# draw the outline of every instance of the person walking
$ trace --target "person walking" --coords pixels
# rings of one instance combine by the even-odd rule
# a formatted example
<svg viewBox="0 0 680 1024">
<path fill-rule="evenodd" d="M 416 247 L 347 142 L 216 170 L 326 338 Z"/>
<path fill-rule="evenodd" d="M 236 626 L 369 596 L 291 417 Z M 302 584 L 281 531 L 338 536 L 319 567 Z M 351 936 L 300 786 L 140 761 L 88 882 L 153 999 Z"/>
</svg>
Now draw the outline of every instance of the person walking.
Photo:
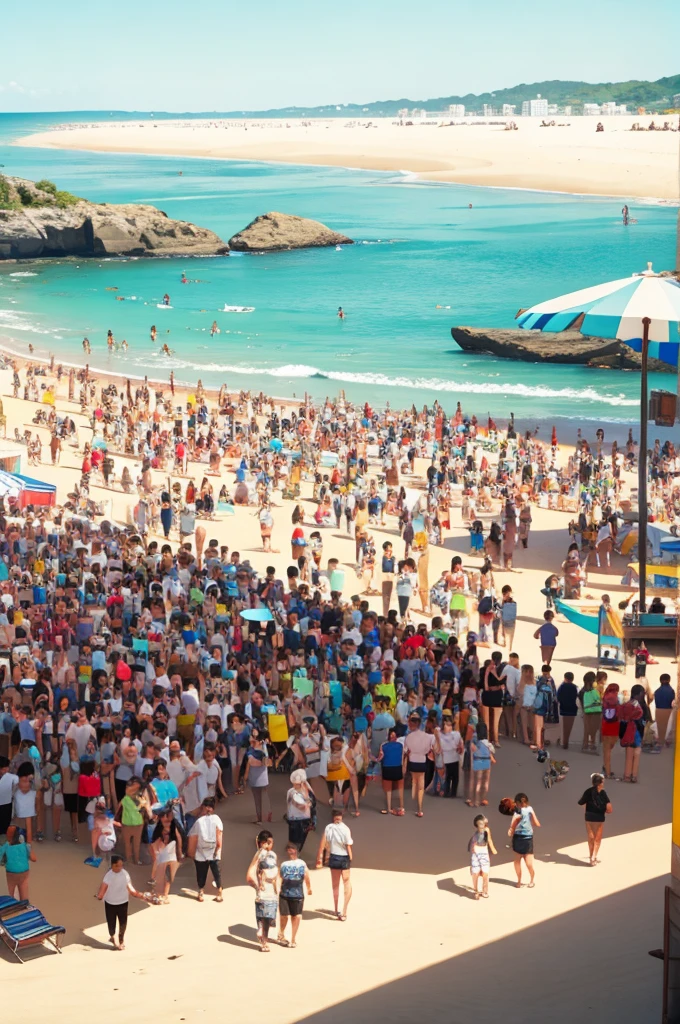
<svg viewBox="0 0 680 1024">
<path fill-rule="evenodd" d="M 123 857 L 114 853 L 111 857 L 111 868 L 104 876 L 96 895 L 97 899 L 104 902 L 106 918 L 109 934 L 109 940 L 116 949 L 121 950 L 125 949 L 124 939 L 127 926 L 129 902 L 130 895 L 147 903 L 146 897 L 133 886 L 130 875 L 123 867 Z M 116 925 L 118 925 L 118 935 L 116 939 Z"/>
<path fill-rule="evenodd" d="M 428 755 L 433 751 L 436 740 L 434 733 L 427 733 L 421 729 L 421 716 L 416 711 L 410 715 L 408 720 L 409 730 L 403 741 L 403 767 L 411 773 L 412 798 L 417 803 L 416 817 L 423 818 L 423 812 L 422 808 L 425 785 L 425 776 Z"/>
<path fill-rule="evenodd" d="M 215 797 L 206 797 L 201 803 L 201 814 L 194 823 L 189 833 L 187 853 L 195 862 L 197 885 L 197 898 L 200 903 L 204 901 L 204 890 L 210 868 L 217 889 L 216 902 L 223 902 L 221 872 L 220 867 L 223 831 L 223 823 L 215 813 Z"/>
<path fill-rule="evenodd" d="M 385 798 L 386 807 L 381 810 L 381 814 L 392 814 L 396 816 L 404 816 L 404 795 L 403 746 L 399 741 L 397 732 L 395 728 L 390 728 L 386 742 L 382 743 L 378 755 L 381 771 L 382 786 Z M 398 808 L 392 808 L 392 794 L 396 793 Z"/>
<path fill-rule="evenodd" d="M 544 623 L 534 632 L 534 638 L 539 640 L 542 662 L 550 665 L 555 652 L 557 637 L 560 631 L 553 625 L 554 613 L 551 609 L 544 612 Z"/>
<path fill-rule="evenodd" d="M 585 820 L 589 851 L 590 863 L 592 867 L 599 863 L 598 855 L 602 838 L 602 833 L 606 815 L 612 813 L 612 805 L 604 788 L 604 779 L 602 775 L 594 772 L 591 776 L 591 785 L 583 794 L 577 803 L 585 808 Z"/>
<path fill-rule="evenodd" d="M 14 825 L 10 825 L 7 829 L 5 842 L 0 845 L 0 864 L 5 867 L 6 873 L 7 893 L 11 896 L 21 900 L 29 900 L 29 877 L 30 863 L 37 860 L 30 843 L 26 841 L 23 830 Z"/>
<path fill-rule="evenodd" d="M 534 857 L 534 828 L 540 827 L 540 823 L 525 793 L 518 793 L 515 798 L 515 808 L 508 834 L 512 841 L 512 847 L 514 855 L 514 864 L 517 877 L 516 889 L 522 888 L 522 862 L 526 865 L 529 875 L 529 888 L 533 888 L 535 884 Z"/>
<path fill-rule="evenodd" d="M 645 688 L 640 684 L 636 684 L 631 689 L 630 700 L 620 706 L 619 713 L 621 721 L 620 732 L 620 743 L 625 752 L 624 782 L 637 783 L 641 748 L 645 725 L 651 718 L 651 714 L 645 700 Z"/>
<path fill-rule="evenodd" d="M 484 899 L 489 897 L 488 887 L 490 864 L 490 854 L 496 855 L 497 851 L 493 843 L 488 821 L 482 813 L 473 818 L 475 830 L 468 844 L 468 851 L 471 856 L 471 863 L 470 867 L 472 879 L 472 886 L 475 899 L 479 899 L 481 895 Z M 480 893 L 478 887 L 480 876 L 482 880 L 482 892 Z"/>
<path fill-rule="evenodd" d="M 307 895 L 312 896 L 312 888 L 310 875 L 306 863 L 300 858 L 298 848 L 295 842 L 289 842 L 286 847 L 287 859 L 281 863 L 279 870 L 279 914 L 280 920 L 278 936 L 278 944 L 292 948 L 296 948 L 296 939 L 302 916 L 304 905 L 304 887 L 306 887 Z M 291 942 L 286 939 L 285 932 L 289 919 L 291 923 Z"/>
<path fill-rule="evenodd" d="M 670 718 L 676 697 L 675 692 L 671 684 L 671 676 L 667 673 L 662 673 L 659 678 L 660 685 L 654 692 L 655 718 L 657 726 L 657 750 L 663 749 L 664 744 L 670 746 L 670 741 L 666 740 Z"/>
<path fill-rule="evenodd" d="M 333 812 L 333 820 L 326 828 L 320 842 L 317 856 L 316 869 L 323 867 L 325 853 L 328 853 L 328 865 L 330 869 L 335 912 L 338 921 L 346 921 L 348 907 L 352 894 L 352 890 L 350 878 L 350 870 L 353 857 L 353 841 L 350 830 L 343 820 L 343 811 L 336 808 Z M 339 892 L 341 879 L 343 884 L 343 911 L 339 912 Z"/>
<path fill-rule="evenodd" d="M 616 778 L 611 765 L 612 752 L 619 739 L 619 686 L 615 682 L 607 685 L 602 698 L 602 711 L 601 728 L 603 763 L 603 774 L 605 779 L 612 779 Z"/>
<path fill-rule="evenodd" d="M 299 855 L 302 850 L 311 827 L 313 797 L 305 769 L 300 768 L 293 771 L 290 776 L 291 787 L 287 793 L 287 805 L 286 818 L 288 825 L 288 838 L 289 846 L 294 845 Z"/>
<path fill-rule="evenodd" d="M 476 734 L 470 745 L 473 778 L 471 794 L 472 798 L 469 806 L 487 806 L 490 780 L 491 765 L 496 763 L 494 755 L 495 751 L 494 746 L 488 739 L 488 727 L 481 721 L 477 725 Z"/>
</svg>

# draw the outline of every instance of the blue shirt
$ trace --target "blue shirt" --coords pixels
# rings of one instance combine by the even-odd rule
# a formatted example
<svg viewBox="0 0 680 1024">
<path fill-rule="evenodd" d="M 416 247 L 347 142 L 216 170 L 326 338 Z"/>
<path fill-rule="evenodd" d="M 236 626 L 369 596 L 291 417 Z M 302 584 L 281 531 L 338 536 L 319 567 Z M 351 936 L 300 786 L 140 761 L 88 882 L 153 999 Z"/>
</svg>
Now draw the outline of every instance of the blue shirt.
<svg viewBox="0 0 680 1024">
<path fill-rule="evenodd" d="M 160 803 L 165 804 L 174 799 L 178 799 L 179 795 L 177 787 L 173 781 L 169 779 L 163 780 L 159 779 L 155 779 L 152 784 Z"/>
<path fill-rule="evenodd" d="M 657 710 L 672 710 L 672 703 L 675 698 L 674 690 L 670 684 L 661 684 L 654 693 L 654 702 Z"/>
<path fill-rule="evenodd" d="M 284 861 L 280 866 L 281 885 L 280 894 L 283 898 L 302 899 L 304 894 L 303 887 L 306 868 L 306 862 L 300 858 L 292 860 Z"/>
<path fill-rule="evenodd" d="M 402 744 L 397 741 L 388 741 L 383 744 L 381 749 L 383 754 L 382 765 L 389 768 L 400 767 L 402 764 L 404 753 L 404 748 Z"/>
</svg>

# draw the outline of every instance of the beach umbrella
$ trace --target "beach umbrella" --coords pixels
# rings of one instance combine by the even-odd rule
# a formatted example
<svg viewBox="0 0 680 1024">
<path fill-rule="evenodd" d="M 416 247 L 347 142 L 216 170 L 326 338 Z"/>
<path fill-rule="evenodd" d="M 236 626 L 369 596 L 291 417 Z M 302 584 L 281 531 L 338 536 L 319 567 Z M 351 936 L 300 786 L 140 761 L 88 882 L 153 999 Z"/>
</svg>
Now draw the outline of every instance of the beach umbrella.
<svg viewBox="0 0 680 1024">
<path fill-rule="evenodd" d="M 266 606 L 253 609 L 247 609 L 240 612 L 240 616 L 245 620 L 255 622 L 268 622 L 273 620 L 273 616 L 270 610 Z"/>
<path fill-rule="evenodd" d="M 638 501 L 641 610 L 645 610 L 647 539 L 647 440 L 648 406 L 647 371 L 649 355 L 673 366 L 678 366 L 680 343 L 680 283 L 672 278 L 655 275 L 650 262 L 646 271 L 631 277 L 593 286 L 540 303 L 517 314 L 519 327 L 552 332 L 575 329 L 586 335 L 617 339 L 641 354 L 640 445 L 638 465 Z"/>
</svg>

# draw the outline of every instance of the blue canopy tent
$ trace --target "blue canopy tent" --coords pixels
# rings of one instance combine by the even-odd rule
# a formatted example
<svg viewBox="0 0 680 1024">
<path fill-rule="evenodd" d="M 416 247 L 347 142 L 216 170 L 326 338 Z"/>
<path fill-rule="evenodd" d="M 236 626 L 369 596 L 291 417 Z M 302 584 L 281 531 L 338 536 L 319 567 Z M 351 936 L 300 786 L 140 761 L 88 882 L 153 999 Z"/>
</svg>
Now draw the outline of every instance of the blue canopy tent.
<svg viewBox="0 0 680 1024">
<path fill-rule="evenodd" d="M 4 498 L 12 498 L 17 499 L 19 508 L 24 509 L 27 505 L 54 507 L 56 500 L 56 486 L 21 474 L 14 474 L 0 470 L 0 496 Z"/>
</svg>

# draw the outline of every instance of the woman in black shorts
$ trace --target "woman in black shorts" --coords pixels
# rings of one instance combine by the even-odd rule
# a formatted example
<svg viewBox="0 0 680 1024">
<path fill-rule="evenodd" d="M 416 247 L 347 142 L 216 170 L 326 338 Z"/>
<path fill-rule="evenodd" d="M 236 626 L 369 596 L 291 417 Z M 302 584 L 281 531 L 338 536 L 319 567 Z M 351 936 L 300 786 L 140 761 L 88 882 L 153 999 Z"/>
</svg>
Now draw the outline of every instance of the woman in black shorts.
<svg viewBox="0 0 680 1024">
<path fill-rule="evenodd" d="M 287 859 L 281 863 L 279 870 L 280 878 L 279 906 L 280 924 L 278 936 L 279 944 L 296 948 L 296 937 L 301 920 L 304 904 L 304 893 L 303 886 L 306 886 L 307 896 L 312 894 L 311 881 L 306 863 L 300 858 L 298 848 L 295 842 L 289 842 L 286 847 Z M 290 916 L 292 933 L 290 943 L 285 936 L 285 930 L 287 925 Z"/>
<path fill-rule="evenodd" d="M 343 822 L 343 811 L 336 808 L 333 812 L 333 822 L 327 826 L 321 839 L 318 851 L 316 864 L 317 870 L 323 866 L 325 853 L 328 854 L 328 865 L 330 869 L 335 911 L 338 920 L 345 921 L 352 892 L 350 877 L 353 841 L 350 830 Z M 340 879 L 343 883 L 344 895 L 344 904 L 342 913 L 338 911 Z"/>
<path fill-rule="evenodd" d="M 382 809 L 381 814 L 391 813 L 397 816 L 404 816 L 404 800 L 403 745 L 399 742 L 396 729 L 389 729 L 387 741 L 381 745 L 378 757 L 381 766 L 382 784 L 387 808 Z M 398 808 L 392 809 L 392 793 L 396 793 Z"/>
</svg>

